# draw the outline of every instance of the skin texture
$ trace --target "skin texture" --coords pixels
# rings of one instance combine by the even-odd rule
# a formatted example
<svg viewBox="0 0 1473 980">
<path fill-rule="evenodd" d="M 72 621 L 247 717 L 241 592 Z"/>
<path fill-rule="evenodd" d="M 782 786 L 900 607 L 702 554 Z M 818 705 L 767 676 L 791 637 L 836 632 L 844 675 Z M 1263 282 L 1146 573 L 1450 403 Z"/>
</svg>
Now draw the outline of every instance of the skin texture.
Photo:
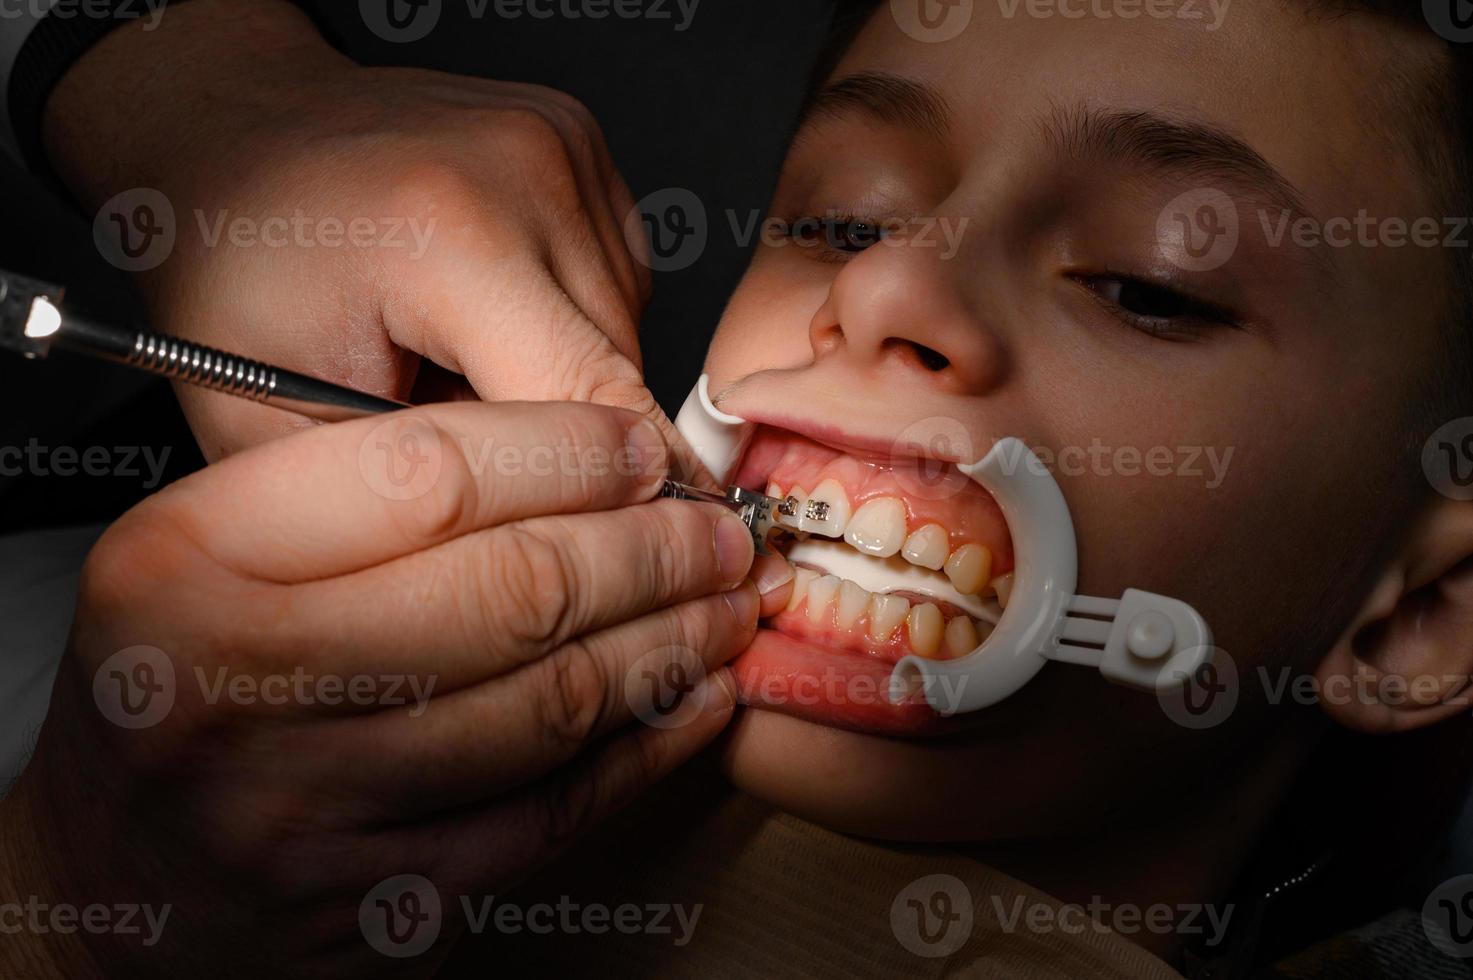
<svg viewBox="0 0 1473 980">
<path fill-rule="evenodd" d="M 1153 697 L 1109 686 L 1085 668 L 1053 666 L 964 735 L 912 742 L 857 735 L 762 711 L 744 711 L 725 742 L 725 766 L 739 787 L 830 827 L 883 839 L 972 841 L 980 855 L 1063 898 L 1195 901 L 1223 892 L 1280 794 L 1330 722 L 1383 732 L 1430 724 L 1459 712 L 1462 681 L 1445 682 L 1410 705 L 1270 706 L 1253 669 L 1296 664 L 1321 678 L 1468 672 L 1473 652 L 1465 637 L 1470 598 L 1455 569 L 1470 554 L 1469 508 L 1432 494 L 1405 448 L 1437 344 L 1446 281 L 1441 248 L 1271 246 L 1258 216 L 1280 217 L 1264 191 L 1218 175 L 1059 152 L 1045 134 L 1081 109 L 1157 112 L 1231 133 L 1278 170 L 1321 222 L 1338 215 L 1441 216 L 1403 143 L 1381 79 L 1390 63 L 1429 65 L 1439 54 L 1429 40 L 1361 17 L 1311 21 L 1276 4 L 1238 4 L 1216 32 L 1190 20 L 1004 17 L 996 5 L 979 3 L 960 38 L 933 44 L 909 38 L 884 11 L 872 19 L 829 81 L 880 72 L 929 87 L 951 110 L 944 134 L 858 108 L 816 113 L 796 138 L 770 213 L 782 221 L 835 213 L 881 221 L 931 215 L 966 228 L 954 255 L 914 234 L 851 250 L 768 240 L 732 299 L 706 361 L 720 408 L 752 419 L 826 428 L 883 445 L 946 424 L 965 428 L 979 457 L 995 438 L 1012 434 L 1056 453 L 1068 447 L 1205 447 L 1233 455 L 1223 478 L 1057 472 L 1080 538 L 1080 591 L 1110 597 L 1132 586 L 1184 598 L 1204 614 L 1244 681 L 1232 717 L 1206 732 L 1177 726 Z M 1157 233 L 1157 218 L 1174 197 L 1206 186 L 1227 193 L 1242 220 L 1238 250 L 1215 271 L 1185 271 L 1182 241 Z M 1124 319 L 1110 292 L 1119 272 L 1150 280 L 1233 312 L 1234 326 L 1188 317 L 1153 323 Z M 1411 614 L 1430 593 L 1420 634 Z"/>
<path fill-rule="evenodd" d="M 68 71 L 48 102 L 44 133 L 49 160 L 82 206 L 92 213 L 115 195 L 141 186 L 162 192 L 173 207 L 178 238 L 170 256 L 138 279 L 156 328 L 399 400 L 580 400 L 637 410 L 659 424 L 683 461 L 684 449 L 642 381 L 636 324 L 651 289 L 641 222 L 625 222 L 635 203 L 592 116 L 576 99 L 551 89 L 419 70 L 359 67 L 331 48 L 302 13 L 285 0 L 196 0 L 167 13 L 156 26 L 128 25 L 111 33 Z M 214 459 L 305 425 L 301 418 L 180 385 L 179 397 L 206 457 Z M 343 227 L 373 221 L 368 246 L 262 245 L 301 235 L 283 225 L 304 216 Z M 231 238 L 230 224 L 243 220 L 261 237 Z M 328 225 L 313 223 L 305 240 L 316 243 Z"/>
<path fill-rule="evenodd" d="M 749 642 L 759 610 L 758 591 L 746 581 L 753 547 L 746 526 L 721 507 L 651 500 L 667 472 L 669 452 L 655 426 L 633 413 L 585 404 L 449 405 L 312 430 L 237 455 L 151 497 L 108 530 L 85 566 L 76 626 L 35 756 L 0 812 L 8 893 L 45 902 L 169 902 L 175 911 L 157 946 L 143 947 L 137 935 L 65 936 L 27 929 L 0 948 L 7 976 L 186 975 L 226 968 L 238 975 L 401 975 L 402 966 L 356 940 L 359 901 L 381 880 L 410 871 L 429 877 L 442 896 L 501 893 L 709 742 L 732 717 L 733 695 L 720 667 Z M 128 727 L 99 709 L 115 657 L 143 643 L 172 663 L 175 697 L 150 724 Z M 676 724 L 648 725 L 625 680 L 674 661 L 699 681 Z M 462 448 L 492 440 L 519 453 L 558 444 L 586 466 L 519 475 L 476 471 Z M 393 491 L 371 467 L 374 446 L 406 437 L 440 449 Z M 409 702 L 378 682 L 362 699 L 344 700 L 351 679 L 394 677 L 428 695 Z M 336 695 L 313 683 L 301 697 L 266 679 L 297 673 L 339 680 Z M 414 976 L 429 973 L 464 923 L 451 913 L 438 946 L 413 963 Z M 634 465 L 595 464 L 629 448 Z"/>
</svg>

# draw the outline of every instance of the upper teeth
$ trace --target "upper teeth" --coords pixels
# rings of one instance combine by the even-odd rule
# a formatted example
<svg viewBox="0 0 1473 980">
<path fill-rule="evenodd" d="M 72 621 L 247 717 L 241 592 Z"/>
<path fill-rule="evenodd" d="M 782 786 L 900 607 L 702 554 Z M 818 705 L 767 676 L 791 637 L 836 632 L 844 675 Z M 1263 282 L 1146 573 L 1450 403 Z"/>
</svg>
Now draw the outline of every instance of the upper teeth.
<svg viewBox="0 0 1473 980">
<path fill-rule="evenodd" d="M 905 503 L 899 497 L 874 497 L 862 504 L 856 512 L 838 480 L 824 478 L 810 496 L 802 487 L 793 487 L 785 493 L 776 483 L 768 484 L 768 496 L 794 501 L 795 529 L 828 538 L 841 538 L 858 551 L 880 558 L 889 558 L 898 554 L 911 565 L 944 572 L 958 593 L 965 595 L 982 595 L 993 590 L 993 555 L 986 546 L 976 543 L 966 543 L 952 551 L 949 532 L 938 523 L 926 523 L 908 534 Z"/>
<path fill-rule="evenodd" d="M 827 537 L 839 537 L 851 522 L 851 510 L 849 501 L 841 486 L 835 480 L 827 479 L 819 484 L 800 511 L 799 530 Z"/>
<path fill-rule="evenodd" d="M 906 522 L 904 504 L 898 497 L 878 497 L 865 502 L 854 515 L 844 531 L 844 539 L 858 550 L 880 557 L 888 557 L 899 552 L 905 538 Z"/>
</svg>

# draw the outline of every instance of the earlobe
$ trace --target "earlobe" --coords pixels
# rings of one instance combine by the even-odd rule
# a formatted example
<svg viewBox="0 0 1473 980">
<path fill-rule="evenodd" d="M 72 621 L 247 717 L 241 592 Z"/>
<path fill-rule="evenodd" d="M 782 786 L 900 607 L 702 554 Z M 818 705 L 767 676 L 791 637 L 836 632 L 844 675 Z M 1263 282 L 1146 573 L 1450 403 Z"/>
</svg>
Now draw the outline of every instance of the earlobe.
<svg viewBox="0 0 1473 980">
<path fill-rule="evenodd" d="M 1473 503 L 1439 499 L 1428 509 L 1400 552 L 1368 595 L 1356 617 L 1316 668 L 1315 679 L 1322 711 L 1348 729 L 1371 733 L 1392 733 L 1421 728 L 1473 709 L 1473 563 Z"/>
</svg>

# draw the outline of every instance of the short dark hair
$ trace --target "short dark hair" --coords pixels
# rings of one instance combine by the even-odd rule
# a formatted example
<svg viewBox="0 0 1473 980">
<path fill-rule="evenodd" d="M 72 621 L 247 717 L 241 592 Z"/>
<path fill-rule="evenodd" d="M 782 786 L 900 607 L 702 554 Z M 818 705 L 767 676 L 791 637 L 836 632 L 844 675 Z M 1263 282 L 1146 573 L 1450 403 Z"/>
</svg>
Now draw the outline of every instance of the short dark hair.
<svg viewBox="0 0 1473 980">
<path fill-rule="evenodd" d="M 1473 42 L 1459 43 L 1438 36 L 1444 55 L 1440 64 L 1402 66 L 1386 80 L 1393 100 L 1405 109 L 1412 126 L 1399 137 L 1427 180 L 1431 199 L 1450 216 L 1473 219 Z M 1443 352 L 1427 377 L 1426 391 L 1415 402 L 1412 417 L 1418 429 L 1428 427 L 1428 432 L 1412 433 L 1408 448 L 1418 453 L 1426 435 L 1453 415 L 1464 414 L 1473 403 L 1473 247 L 1448 247 L 1448 278 Z M 1280 0 L 1285 6 L 1322 19 L 1361 14 L 1381 18 L 1402 27 L 1434 34 L 1420 4 L 1408 0 Z M 835 0 L 829 33 L 815 65 L 810 97 L 822 87 L 883 0 Z"/>
</svg>

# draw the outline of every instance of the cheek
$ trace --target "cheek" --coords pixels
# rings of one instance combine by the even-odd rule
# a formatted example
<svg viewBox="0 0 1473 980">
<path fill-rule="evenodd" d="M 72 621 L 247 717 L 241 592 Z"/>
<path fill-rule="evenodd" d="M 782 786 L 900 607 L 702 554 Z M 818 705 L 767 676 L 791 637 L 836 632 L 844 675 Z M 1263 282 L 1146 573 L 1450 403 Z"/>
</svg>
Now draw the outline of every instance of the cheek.
<svg viewBox="0 0 1473 980">
<path fill-rule="evenodd" d="M 826 300 L 834 270 L 814 262 L 797 263 L 772 249 L 759 254 L 735 291 L 723 315 L 707 356 L 706 369 L 719 384 L 762 370 L 797 368 L 810 363 L 813 356 L 808 337 L 810 321 Z"/>
</svg>

